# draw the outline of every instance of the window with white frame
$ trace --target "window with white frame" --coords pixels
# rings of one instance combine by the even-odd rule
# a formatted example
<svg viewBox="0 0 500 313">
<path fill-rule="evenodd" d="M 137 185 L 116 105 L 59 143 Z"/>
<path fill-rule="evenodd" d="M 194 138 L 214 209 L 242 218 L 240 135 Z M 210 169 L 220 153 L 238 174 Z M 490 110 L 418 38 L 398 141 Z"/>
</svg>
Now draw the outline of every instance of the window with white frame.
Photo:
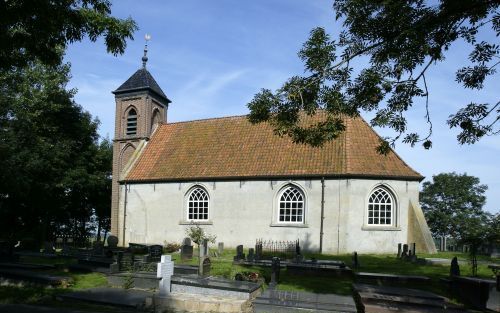
<svg viewBox="0 0 500 313">
<path fill-rule="evenodd" d="M 209 219 L 209 198 L 208 194 L 206 190 L 200 187 L 196 187 L 190 191 L 188 198 L 188 220 L 195 221 L 205 221 Z"/>
<path fill-rule="evenodd" d="M 281 223 L 304 223 L 304 215 L 305 201 L 303 193 L 297 187 L 293 186 L 288 186 L 282 190 L 279 196 L 279 204 L 278 221 Z"/>
<path fill-rule="evenodd" d="M 371 194 L 369 198 L 368 205 L 368 225 L 374 225 L 389 226 L 393 225 L 394 217 L 395 202 L 393 197 L 389 191 L 382 187 L 377 187 Z"/>
</svg>

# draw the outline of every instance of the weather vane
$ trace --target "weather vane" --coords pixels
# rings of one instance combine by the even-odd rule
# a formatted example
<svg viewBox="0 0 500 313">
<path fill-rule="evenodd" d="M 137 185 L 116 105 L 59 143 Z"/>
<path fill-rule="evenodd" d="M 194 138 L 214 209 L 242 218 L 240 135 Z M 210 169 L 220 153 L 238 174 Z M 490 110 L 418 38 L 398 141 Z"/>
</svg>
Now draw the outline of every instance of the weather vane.
<svg viewBox="0 0 500 313">
<path fill-rule="evenodd" d="M 143 67 L 144 68 L 146 68 L 146 64 L 148 60 L 147 54 L 148 48 L 148 42 L 151 38 L 152 37 L 148 34 L 145 34 L 145 41 L 144 56 L 142 57 Z"/>
</svg>

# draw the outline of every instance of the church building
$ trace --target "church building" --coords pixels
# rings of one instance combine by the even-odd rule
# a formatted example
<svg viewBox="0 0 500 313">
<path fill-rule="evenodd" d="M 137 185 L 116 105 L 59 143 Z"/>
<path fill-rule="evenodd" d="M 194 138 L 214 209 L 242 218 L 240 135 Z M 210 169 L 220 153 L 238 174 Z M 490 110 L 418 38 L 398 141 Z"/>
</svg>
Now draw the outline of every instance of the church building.
<svg viewBox="0 0 500 313">
<path fill-rule="evenodd" d="M 253 247 L 257 239 L 299 241 L 303 250 L 335 254 L 350 253 L 396 253 L 398 243 L 416 243 L 418 252 L 436 252 L 435 246 L 419 204 L 419 187 L 423 177 L 409 166 L 392 150 L 385 156 L 376 152 L 380 137 L 361 117 L 345 119 L 346 130 L 338 138 L 319 147 L 293 143 L 289 138 L 275 135 L 271 127 L 264 123 L 253 125 L 243 115 L 170 123 L 167 118 L 170 101 L 147 69 L 145 55 L 142 67 L 113 92 L 116 100 L 115 136 L 113 150 L 112 233 L 118 236 L 121 245 L 126 247 L 129 243 L 162 244 L 169 242 L 180 243 L 186 235 L 186 229 L 194 224 L 199 225 L 227 247 Z"/>
</svg>

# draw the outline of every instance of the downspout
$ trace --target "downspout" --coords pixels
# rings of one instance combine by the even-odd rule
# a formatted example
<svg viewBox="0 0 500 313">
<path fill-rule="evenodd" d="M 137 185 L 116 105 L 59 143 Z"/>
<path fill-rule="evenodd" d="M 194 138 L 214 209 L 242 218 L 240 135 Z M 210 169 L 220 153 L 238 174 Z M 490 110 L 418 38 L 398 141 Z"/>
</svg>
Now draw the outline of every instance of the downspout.
<svg viewBox="0 0 500 313">
<path fill-rule="evenodd" d="M 338 207 L 337 226 L 337 254 L 341 253 L 340 252 L 340 217 L 341 205 L 341 201 L 340 199 L 341 195 L 340 186 L 341 182 L 339 179 L 338 190 Z"/>
<path fill-rule="evenodd" d="M 128 188 L 126 182 L 125 184 L 125 189 L 124 204 L 124 208 L 123 225 L 122 241 L 122 245 L 125 246 L 125 240 L 126 222 L 126 216 L 127 200 Z"/>
<path fill-rule="evenodd" d="M 324 215 L 324 206 L 325 200 L 324 202 L 325 190 L 325 181 L 323 176 L 321 179 L 321 186 L 322 190 L 321 195 L 321 211 L 320 230 L 320 235 L 319 252 L 321 255 L 323 248 L 323 235 Z"/>
</svg>

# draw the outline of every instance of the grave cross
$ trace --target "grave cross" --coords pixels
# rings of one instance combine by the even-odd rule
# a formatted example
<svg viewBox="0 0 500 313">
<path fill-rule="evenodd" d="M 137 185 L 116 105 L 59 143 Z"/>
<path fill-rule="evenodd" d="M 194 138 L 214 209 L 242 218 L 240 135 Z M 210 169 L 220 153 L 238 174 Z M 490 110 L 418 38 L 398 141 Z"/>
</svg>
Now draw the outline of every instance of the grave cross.
<svg viewBox="0 0 500 313">
<path fill-rule="evenodd" d="M 171 277 L 174 271 L 174 263 L 171 259 L 171 255 L 161 255 L 161 262 L 157 266 L 157 278 L 161 278 L 159 285 L 159 292 L 160 296 L 164 296 L 170 293 L 171 289 Z"/>
</svg>

